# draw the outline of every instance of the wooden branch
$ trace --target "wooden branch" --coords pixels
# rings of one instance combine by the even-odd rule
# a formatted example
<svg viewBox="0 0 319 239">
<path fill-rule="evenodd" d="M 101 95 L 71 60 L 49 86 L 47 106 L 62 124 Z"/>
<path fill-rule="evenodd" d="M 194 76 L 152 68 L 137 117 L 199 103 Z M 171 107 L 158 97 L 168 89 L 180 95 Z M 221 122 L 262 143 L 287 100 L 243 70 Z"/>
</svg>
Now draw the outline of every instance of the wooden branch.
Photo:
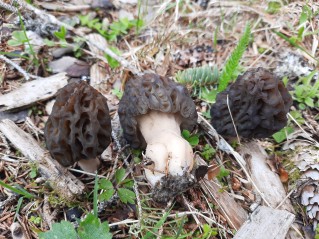
<svg viewBox="0 0 319 239">
<path fill-rule="evenodd" d="M 226 192 L 222 192 L 220 191 L 221 187 L 215 182 L 207 179 L 207 174 L 205 178 L 202 182 L 199 183 L 202 189 L 208 197 L 212 197 L 219 207 L 218 207 L 221 214 L 225 217 L 227 221 L 234 229 L 238 230 L 245 221 L 247 220 L 248 216 L 247 212 Z M 197 155 L 196 154 L 196 158 L 199 165 L 203 165 L 204 163 L 206 166 L 206 162 Z"/>
<path fill-rule="evenodd" d="M 260 206 L 254 211 L 250 217 L 235 235 L 233 239 L 245 239 L 249 238 L 268 239 L 284 239 L 290 227 L 294 220 L 295 216 L 291 213 L 287 211 L 274 209 L 264 206 Z"/>
<path fill-rule="evenodd" d="M 10 120 L 7 119 L 0 121 L 0 130 L 8 139 L 25 157 L 38 166 L 38 170 L 40 174 L 44 177 L 53 189 L 64 199 L 69 201 L 73 199 L 77 196 L 81 195 L 84 189 L 84 184 L 73 175 L 65 168 L 61 166 L 58 162 L 54 160 L 49 156 L 48 152 L 41 148 L 33 137 L 25 132 L 21 129 L 13 122 Z"/>
<path fill-rule="evenodd" d="M 13 109 L 22 108 L 26 107 L 40 101 L 46 100 L 54 96 L 58 90 L 67 84 L 68 77 L 64 73 L 60 73 L 49 77 L 31 81 L 23 84 L 17 89 L 6 94 L 0 96 L 0 111 L 13 110 Z"/>
<path fill-rule="evenodd" d="M 280 208 L 287 210 L 294 213 L 294 210 L 290 201 L 286 196 L 287 195 L 282 183 L 279 177 L 276 173 L 271 170 L 266 162 L 268 156 L 263 148 L 258 145 L 256 141 L 253 141 L 248 143 L 244 143 L 240 148 L 241 155 L 245 158 L 250 169 L 251 173 L 251 177 L 253 181 L 262 194 L 263 198 L 268 206 L 275 208 L 280 204 L 281 204 Z"/>
</svg>

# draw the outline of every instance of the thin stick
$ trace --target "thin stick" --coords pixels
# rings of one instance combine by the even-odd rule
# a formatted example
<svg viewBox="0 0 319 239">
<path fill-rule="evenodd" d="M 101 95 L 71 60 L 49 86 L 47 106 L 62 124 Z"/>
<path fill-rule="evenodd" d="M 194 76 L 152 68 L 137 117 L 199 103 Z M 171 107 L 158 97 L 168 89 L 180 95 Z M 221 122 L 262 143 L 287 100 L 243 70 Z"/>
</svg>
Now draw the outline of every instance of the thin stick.
<svg viewBox="0 0 319 239">
<path fill-rule="evenodd" d="M 234 121 L 231 111 L 229 105 L 229 97 L 228 97 L 229 95 L 227 94 L 227 100 L 226 98 L 227 102 L 227 105 L 228 109 L 232 122 L 233 125 L 235 130 L 239 145 L 241 145 L 240 137 L 239 136 L 237 130 L 237 128 Z"/>
<path fill-rule="evenodd" d="M 118 222 L 109 224 L 109 227 L 117 226 L 118 225 L 129 224 L 133 223 L 131 224 L 136 223 L 137 223 L 140 221 L 138 220 L 125 219 L 125 220 Z"/>
<path fill-rule="evenodd" d="M 303 132 L 304 133 L 309 137 L 309 139 L 313 141 L 313 143 L 317 144 L 316 145 L 316 147 L 319 147 L 319 143 L 311 137 L 312 136 L 301 127 L 301 126 L 294 118 L 289 112 L 288 115 L 294 122 Z"/>
<path fill-rule="evenodd" d="M 4 61 L 8 64 L 9 64 L 13 67 L 20 73 L 23 75 L 26 80 L 29 80 L 30 79 L 30 75 L 23 69 L 17 64 L 3 55 L 0 55 L 0 59 Z"/>
<path fill-rule="evenodd" d="M 230 151 L 226 153 L 231 153 L 235 158 L 238 163 L 243 170 L 246 176 L 252 184 L 256 190 L 260 195 L 264 201 L 267 205 L 268 206 L 270 206 L 270 203 L 266 200 L 264 196 L 255 183 L 252 179 L 243 162 L 245 162 L 238 152 L 237 152 L 224 140 L 228 150 Z M 214 133 L 215 131 L 215 130 L 212 125 L 209 124 L 206 119 L 204 119 L 199 113 L 199 119 L 206 123 L 208 125 L 206 126 L 213 130 Z M 222 139 L 219 135 L 219 140 Z M 216 137 L 215 135 L 214 137 Z"/>
<path fill-rule="evenodd" d="M 0 1 L 0 7 L 12 12 L 15 13 L 17 12 L 17 8 L 12 5 L 5 3 L 2 1 Z"/>
<path fill-rule="evenodd" d="M 87 172 L 85 171 L 72 168 L 68 168 L 69 171 L 71 171 L 84 174 L 95 177 L 96 176 L 99 178 L 107 178 L 106 176 L 98 175 L 97 173 L 97 175 L 94 173 Z"/>
</svg>

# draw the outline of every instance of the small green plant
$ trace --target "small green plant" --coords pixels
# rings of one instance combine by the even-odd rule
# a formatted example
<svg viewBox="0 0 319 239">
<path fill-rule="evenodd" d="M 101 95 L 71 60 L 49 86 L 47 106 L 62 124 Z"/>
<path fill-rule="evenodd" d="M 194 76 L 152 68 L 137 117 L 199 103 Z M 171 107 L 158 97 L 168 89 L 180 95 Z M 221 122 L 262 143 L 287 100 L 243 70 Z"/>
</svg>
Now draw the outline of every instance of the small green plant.
<svg viewBox="0 0 319 239">
<path fill-rule="evenodd" d="M 226 178 L 230 173 L 229 169 L 228 171 L 223 165 L 222 167 L 221 165 L 220 170 L 217 176 L 216 177 L 220 183 L 221 182 L 222 182 L 224 178 Z"/>
<path fill-rule="evenodd" d="M 191 135 L 191 133 L 187 130 L 183 130 L 182 133 L 183 138 L 189 142 L 192 147 L 197 146 L 199 142 L 199 136 L 197 134 Z"/>
<path fill-rule="evenodd" d="M 280 11 L 281 5 L 282 4 L 278 1 L 270 1 L 269 0 L 267 9 L 266 11 L 271 14 L 274 14 Z"/>
<path fill-rule="evenodd" d="M 28 40 L 26 36 L 23 31 L 14 31 L 13 30 L 11 39 L 7 42 L 9 46 L 14 46 L 12 47 L 19 46 L 25 44 Z"/>
<path fill-rule="evenodd" d="M 250 40 L 251 31 L 249 22 L 248 24 L 247 22 L 244 32 L 239 41 L 236 47 L 226 62 L 220 74 L 216 67 L 212 68 L 208 66 L 193 68 L 178 72 L 175 77 L 177 82 L 184 84 L 189 87 L 193 88 L 193 94 L 206 101 L 214 104 L 216 97 L 217 93 L 225 90 L 229 83 L 239 75 L 241 71 L 240 60 L 248 45 Z"/>
<path fill-rule="evenodd" d="M 136 27 L 136 29 L 140 29 L 144 24 L 142 19 L 139 19 L 129 20 L 126 18 L 122 18 L 117 21 L 112 22 L 108 28 L 106 30 L 106 28 L 99 19 L 91 19 L 89 15 L 84 15 L 86 16 L 79 16 L 80 21 L 82 26 L 86 26 L 97 31 L 97 32 L 103 36 L 109 41 L 116 41 L 119 36 L 127 34 L 130 29 L 134 27 Z"/>
<path fill-rule="evenodd" d="M 201 67 L 186 69 L 187 70 L 177 72 L 175 77 L 177 82 L 178 82 L 187 86 L 187 88 L 191 88 L 192 90 L 192 94 L 195 96 L 199 96 L 197 97 L 202 98 L 202 93 L 205 89 L 205 92 L 211 90 L 217 84 L 219 77 L 219 72 L 217 68 L 217 67 L 210 68 L 212 67 L 206 65 Z"/>
<path fill-rule="evenodd" d="M 39 217 L 31 216 L 29 220 L 31 222 L 37 225 L 41 225 L 40 224 L 42 221 L 41 217 Z"/>
<path fill-rule="evenodd" d="M 120 66 L 120 63 L 116 60 L 110 56 L 106 54 L 104 55 L 108 62 L 110 67 L 113 69 Z M 111 46 L 110 49 L 112 51 L 117 55 L 120 55 L 121 53 L 119 49 L 115 47 Z"/>
<path fill-rule="evenodd" d="M 101 223 L 100 219 L 93 214 L 89 213 L 84 220 L 80 222 L 79 226 L 76 231 L 71 222 L 66 221 L 62 221 L 58 223 L 54 223 L 51 230 L 43 233 L 39 233 L 39 238 L 42 239 L 66 238 L 71 239 L 111 239 L 112 237 L 108 223 L 106 222 Z"/>
<path fill-rule="evenodd" d="M 33 179 L 37 176 L 37 166 L 33 164 L 31 166 L 31 170 L 29 174 L 29 176 L 32 180 Z"/>
<path fill-rule="evenodd" d="M 67 221 L 62 221 L 58 223 L 54 223 L 51 230 L 46 232 L 39 233 L 39 238 L 42 239 L 66 238 L 71 239 L 89 239 L 93 238 L 98 239 L 109 239 L 113 238 L 107 221 L 102 223 L 98 217 L 97 208 L 98 200 L 98 196 L 97 196 L 100 185 L 106 189 L 110 189 L 112 184 L 107 182 L 106 184 L 99 182 L 97 175 L 95 177 L 95 181 L 93 193 L 93 213 L 89 213 L 84 220 L 80 222 L 79 226 L 76 230 L 71 222 Z"/>
<path fill-rule="evenodd" d="M 209 239 L 213 237 L 218 235 L 218 229 L 216 228 L 214 228 L 208 225 L 209 224 L 205 224 L 201 227 L 203 228 L 203 233 L 200 233 L 202 234 L 197 236 L 200 236 L 195 238 L 198 239 L 196 238 L 200 239 Z"/>
<path fill-rule="evenodd" d="M 287 36 L 281 32 L 275 31 L 273 32 L 276 34 L 281 38 L 283 39 L 293 46 L 301 50 L 316 61 L 318 62 L 318 60 L 302 46 L 301 45 L 301 44 L 306 36 L 314 35 L 318 34 L 319 30 L 318 29 L 314 31 L 309 31 L 310 28 L 306 26 L 307 22 L 311 20 L 315 15 L 316 17 L 319 11 L 317 11 L 313 13 L 310 7 L 306 4 L 304 5 L 303 6 L 302 11 L 299 18 L 299 25 L 296 27 L 290 26 L 290 30 L 294 33 L 292 36 Z"/>
<path fill-rule="evenodd" d="M 294 131 L 293 127 L 289 126 L 287 126 L 283 128 L 279 131 L 273 134 L 272 136 L 277 143 L 280 143 L 287 139 L 287 136 L 292 133 L 294 132 Z"/>
<path fill-rule="evenodd" d="M 238 43 L 238 44 L 228 59 L 222 71 L 220 76 L 218 88 L 218 92 L 225 90 L 230 81 L 234 78 L 234 74 L 238 68 L 241 57 L 242 58 L 243 54 L 247 48 L 248 45 L 250 40 L 251 30 L 250 25 L 251 24 L 247 23 L 243 34 Z"/>
<path fill-rule="evenodd" d="M 118 88 L 114 88 L 113 90 L 112 88 L 112 92 L 111 90 L 112 94 L 113 94 L 119 99 L 121 99 L 123 95 L 123 91 L 122 91 Z"/>
<path fill-rule="evenodd" d="M 201 153 L 201 156 L 207 161 L 211 160 L 211 158 L 215 155 L 216 151 L 217 150 L 208 144 L 206 144 L 203 149 Z"/>
<path fill-rule="evenodd" d="M 54 33 L 54 34 L 60 41 L 65 42 L 66 42 L 66 37 L 67 31 L 65 27 L 63 26 L 61 26 L 60 30 L 55 32 Z"/>
<path fill-rule="evenodd" d="M 103 178 L 99 180 L 98 187 L 100 189 L 104 191 L 99 195 L 99 200 L 103 201 L 107 201 L 113 196 L 116 191 L 120 199 L 123 203 L 131 203 L 133 204 L 136 198 L 136 197 L 135 193 L 130 189 L 133 187 L 133 181 L 130 179 L 124 179 L 125 175 L 125 170 L 126 169 L 122 168 L 116 171 L 115 176 L 116 185 L 115 189 L 111 181 Z"/>
<path fill-rule="evenodd" d="M 299 103 L 298 105 L 299 109 L 303 110 L 307 107 L 315 108 L 319 107 L 319 81 L 317 80 L 312 83 L 314 75 L 317 74 L 317 71 L 313 71 L 312 73 L 305 77 L 302 77 L 296 82 L 293 93 L 293 99 L 297 101 Z"/>
<path fill-rule="evenodd" d="M 0 181 L 0 186 L 1 186 L 10 190 L 15 193 L 19 194 L 26 198 L 31 199 L 29 198 L 33 198 L 36 197 L 32 194 L 28 192 L 23 188 L 21 188 L 21 187 L 17 185 L 18 186 L 14 187 L 5 183 L 1 180 Z"/>
<path fill-rule="evenodd" d="M 319 224 L 318 224 L 315 231 L 315 239 L 319 239 Z"/>
<path fill-rule="evenodd" d="M 287 136 L 292 133 L 294 132 L 294 128 L 292 126 L 292 121 L 289 117 L 287 126 L 282 129 L 274 134 L 272 136 L 276 142 L 276 143 L 280 143 L 287 139 Z M 297 122 L 297 123 L 301 125 L 304 124 L 305 121 L 300 112 L 301 111 L 291 111 L 290 114 Z"/>
<path fill-rule="evenodd" d="M 103 178 L 99 180 L 98 188 L 104 191 L 99 195 L 99 200 L 102 201 L 107 201 L 114 195 L 115 191 L 113 185 L 111 181 Z"/>
</svg>

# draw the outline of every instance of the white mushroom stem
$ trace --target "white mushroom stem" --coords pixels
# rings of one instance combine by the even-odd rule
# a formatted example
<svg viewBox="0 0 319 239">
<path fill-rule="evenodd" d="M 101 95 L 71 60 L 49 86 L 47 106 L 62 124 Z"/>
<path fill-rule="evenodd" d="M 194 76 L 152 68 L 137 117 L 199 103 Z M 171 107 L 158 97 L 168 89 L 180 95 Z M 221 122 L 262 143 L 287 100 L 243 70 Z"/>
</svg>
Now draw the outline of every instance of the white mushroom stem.
<svg viewBox="0 0 319 239">
<path fill-rule="evenodd" d="M 139 116 L 137 120 L 139 128 L 147 144 L 145 156 L 154 163 L 154 170 L 145 169 L 145 176 L 153 187 L 165 174 L 169 174 L 173 176 L 183 175 L 185 171 L 189 171 L 193 168 L 194 160 L 192 148 L 190 144 L 181 136 L 180 127 L 180 121 L 179 117 L 171 113 L 165 113 L 157 111 L 152 111 L 144 116 Z"/>
<path fill-rule="evenodd" d="M 93 158 L 91 159 L 87 159 L 89 160 L 83 159 L 82 159 L 78 161 L 78 165 L 80 166 L 82 170 L 87 171 L 85 172 L 95 173 L 95 172 L 98 168 L 100 164 L 100 160 L 97 158 Z"/>
</svg>

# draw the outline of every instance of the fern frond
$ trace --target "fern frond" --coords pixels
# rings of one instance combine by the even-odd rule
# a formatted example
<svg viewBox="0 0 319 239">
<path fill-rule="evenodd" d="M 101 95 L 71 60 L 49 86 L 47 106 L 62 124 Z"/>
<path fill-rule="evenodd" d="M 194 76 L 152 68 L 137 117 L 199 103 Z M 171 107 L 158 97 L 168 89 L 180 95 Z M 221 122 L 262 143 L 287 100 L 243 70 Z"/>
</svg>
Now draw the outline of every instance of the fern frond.
<svg viewBox="0 0 319 239">
<path fill-rule="evenodd" d="M 203 66 L 194 68 L 186 69 L 187 70 L 177 72 L 175 77 L 177 82 L 178 82 L 187 86 L 188 87 L 196 88 L 203 87 L 207 87 L 213 85 L 217 83 L 219 77 L 219 73 L 217 67 L 211 68 L 212 67 L 205 65 L 207 66 Z"/>
<path fill-rule="evenodd" d="M 247 47 L 250 39 L 251 30 L 250 25 L 248 22 L 245 28 L 244 33 L 240 39 L 237 46 L 236 47 L 228 59 L 222 71 L 219 82 L 218 88 L 218 92 L 225 90 L 230 81 L 231 81 L 232 77 L 238 66 L 241 58 Z"/>
</svg>

